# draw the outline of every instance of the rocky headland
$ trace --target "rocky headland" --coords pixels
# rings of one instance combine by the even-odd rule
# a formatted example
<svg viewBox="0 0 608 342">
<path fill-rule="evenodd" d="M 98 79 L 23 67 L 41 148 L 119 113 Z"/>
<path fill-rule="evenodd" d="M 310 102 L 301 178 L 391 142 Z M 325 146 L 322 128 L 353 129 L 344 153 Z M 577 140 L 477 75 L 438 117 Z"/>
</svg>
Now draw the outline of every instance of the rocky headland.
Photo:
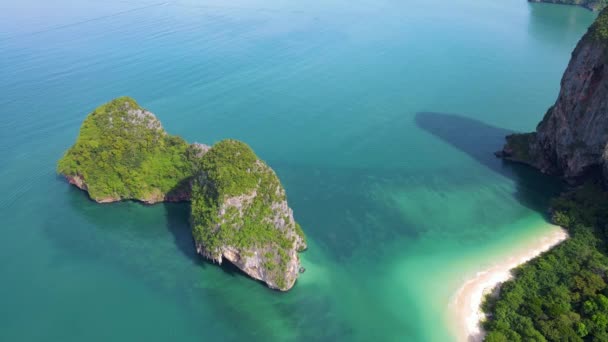
<svg viewBox="0 0 608 342">
<path fill-rule="evenodd" d="M 608 9 L 604 9 L 577 45 L 561 81 L 560 93 L 554 105 L 550 107 L 542 120 L 538 125 L 535 132 L 509 135 L 504 149 L 496 154 L 507 159 L 528 164 L 546 173 L 560 176 L 571 182 L 578 182 L 589 174 L 603 172 L 604 178 L 608 177 L 608 25 Z"/>
<path fill-rule="evenodd" d="M 595 341 L 608 340 L 606 325 L 597 321 L 608 316 L 608 299 L 601 290 L 607 288 L 606 275 L 608 260 L 605 253 L 608 204 L 608 114 L 608 8 L 604 8 L 577 45 L 561 81 L 561 89 L 555 104 L 551 106 L 534 132 L 509 135 L 505 146 L 497 155 L 506 159 L 531 165 L 543 172 L 561 177 L 574 186 L 551 201 L 551 220 L 567 231 L 568 239 L 563 241 L 565 234 L 554 242 L 560 244 L 516 269 L 513 278 L 501 284 L 496 296 L 487 296 L 482 308 L 488 320 L 483 323 L 484 331 L 477 336 L 486 334 L 484 341 Z M 603 307 L 595 303 L 606 303 Z"/>
</svg>

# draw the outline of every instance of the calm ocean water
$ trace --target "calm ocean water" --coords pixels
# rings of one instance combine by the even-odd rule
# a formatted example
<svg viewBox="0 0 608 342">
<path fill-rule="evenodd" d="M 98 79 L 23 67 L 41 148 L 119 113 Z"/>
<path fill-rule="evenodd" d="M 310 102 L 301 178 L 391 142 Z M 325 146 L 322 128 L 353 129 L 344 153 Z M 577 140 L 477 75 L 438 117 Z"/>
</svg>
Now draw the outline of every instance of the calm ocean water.
<svg viewBox="0 0 608 342">
<path fill-rule="evenodd" d="M 453 339 L 444 315 L 451 296 L 465 278 L 507 252 L 513 245 L 543 231 L 547 199 L 558 190 L 558 185 L 526 168 L 506 165 L 492 156 L 508 131 L 532 130 L 557 95 L 560 78 L 574 46 L 595 15 L 577 7 L 528 4 L 525 0 L 379 1 L 178 0 L 174 1 L 58 1 L 27 0 L 0 2 L 0 275 L 0 341 L 197 341 L 218 340 L 301 341 L 448 341 Z M 210 143 L 229 137 L 244 140 L 277 171 L 287 189 L 289 200 L 310 241 L 302 262 L 308 270 L 288 294 L 273 292 L 229 267 L 220 268 L 196 257 L 188 227 L 188 204 L 145 206 L 132 202 L 98 206 L 55 174 L 55 162 L 74 141 L 83 118 L 95 107 L 120 95 L 130 95 L 158 116 L 168 131 L 192 141 Z"/>
</svg>

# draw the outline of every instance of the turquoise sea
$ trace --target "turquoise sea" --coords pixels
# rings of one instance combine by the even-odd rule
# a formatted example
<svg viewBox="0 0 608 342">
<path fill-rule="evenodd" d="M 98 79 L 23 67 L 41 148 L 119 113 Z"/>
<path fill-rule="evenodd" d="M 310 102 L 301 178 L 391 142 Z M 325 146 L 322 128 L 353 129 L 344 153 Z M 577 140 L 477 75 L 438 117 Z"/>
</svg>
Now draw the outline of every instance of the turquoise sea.
<svg viewBox="0 0 608 342">
<path fill-rule="evenodd" d="M 558 183 L 524 167 L 505 164 L 492 155 L 509 131 L 531 131 L 558 94 L 560 78 L 575 45 L 596 15 L 581 8 L 528 3 L 524 0 L 454 0 L 450 1 L 340 0 L 287 1 L 283 0 L 108 0 L 0 1 L 0 341 L 453 341 L 446 314 L 449 301 L 462 282 L 519 244 L 548 230 L 544 215 L 549 197 L 560 191 Z M 227 137 L 245 140 L 280 175 L 296 217 L 308 235 L 310 249 L 301 256 L 307 270 L 289 293 L 273 292 L 228 266 L 218 267 L 197 257 L 188 229 L 188 204 L 143 205 L 131 202 L 98 205 L 55 174 L 55 163 L 76 138 L 82 120 L 93 108 L 121 94 L 131 96 L 157 115 L 168 131 L 192 141 L 211 143 Z"/>
</svg>

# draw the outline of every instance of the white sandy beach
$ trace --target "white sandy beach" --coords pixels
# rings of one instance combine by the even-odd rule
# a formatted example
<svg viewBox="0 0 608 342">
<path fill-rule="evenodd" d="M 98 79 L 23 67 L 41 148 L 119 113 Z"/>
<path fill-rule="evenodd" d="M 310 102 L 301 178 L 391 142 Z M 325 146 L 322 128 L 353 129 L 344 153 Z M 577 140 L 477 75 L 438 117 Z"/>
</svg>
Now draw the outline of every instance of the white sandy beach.
<svg viewBox="0 0 608 342">
<path fill-rule="evenodd" d="M 496 286 L 510 278 L 512 269 L 530 260 L 561 242 L 567 238 L 567 234 L 564 229 L 557 227 L 547 234 L 539 237 L 526 244 L 515 247 L 512 255 L 506 259 L 497 263 L 489 268 L 479 272 L 472 278 L 466 281 L 455 294 L 451 301 L 449 309 L 450 317 L 459 341 L 473 342 L 482 341 L 484 334 L 480 327 L 480 321 L 484 318 L 480 308 L 484 295 L 491 292 Z"/>
</svg>

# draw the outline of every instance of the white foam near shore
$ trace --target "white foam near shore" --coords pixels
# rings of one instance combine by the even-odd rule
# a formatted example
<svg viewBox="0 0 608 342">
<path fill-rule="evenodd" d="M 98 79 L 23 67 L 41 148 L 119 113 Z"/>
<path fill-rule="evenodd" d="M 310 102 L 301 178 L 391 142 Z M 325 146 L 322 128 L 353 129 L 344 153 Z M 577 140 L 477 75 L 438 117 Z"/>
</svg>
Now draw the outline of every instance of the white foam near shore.
<svg viewBox="0 0 608 342">
<path fill-rule="evenodd" d="M 483 340 L 484 333 L 479 324 L 485 318 L 480 307 L 485 295 L 491 292 L 503 282 L 511 278 L 511 270 L 557 245 L 568 237 L 566 230 L 556 226 L 554 230 L 527 243 L 516 247 L 514 251 L 510 256 L 488 268 L 476 273 L 474 277 L 468 280 L 460 287 L 451 300 L 449 309 L 450 318 L 454 327 L 457 340 L 464 342 L 475 342 Z"/>
</svg>

